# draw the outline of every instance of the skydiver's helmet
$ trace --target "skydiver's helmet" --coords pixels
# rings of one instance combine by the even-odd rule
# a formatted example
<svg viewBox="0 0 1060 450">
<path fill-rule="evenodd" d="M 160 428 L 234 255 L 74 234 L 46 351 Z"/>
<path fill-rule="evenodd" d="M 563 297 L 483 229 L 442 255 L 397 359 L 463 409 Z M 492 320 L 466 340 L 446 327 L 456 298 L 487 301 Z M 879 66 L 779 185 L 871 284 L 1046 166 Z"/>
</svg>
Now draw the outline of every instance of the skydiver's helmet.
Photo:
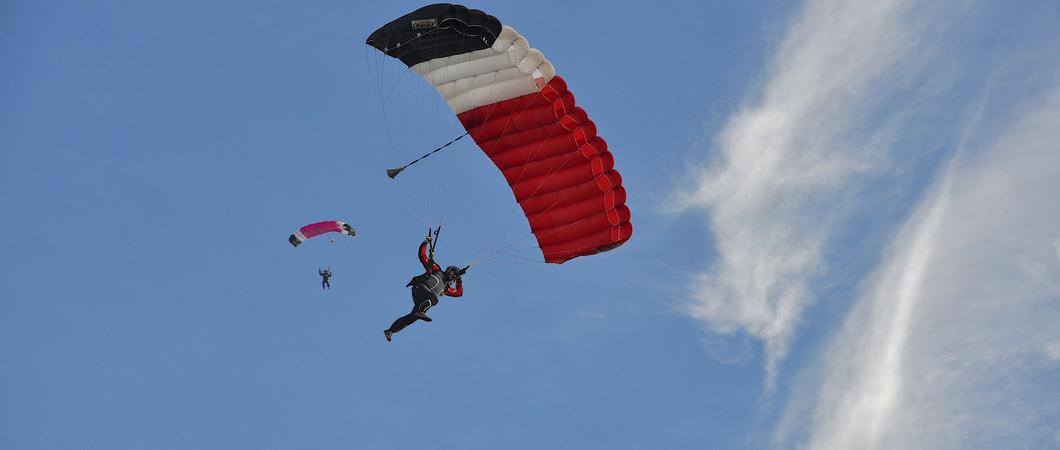
<svg viewBox="0 0 1060 450">
<path fill-rule="evenodd" d="M 460 278 L 462 274 L 459 268 L 455 266 L 447 266 L 444 272 L 448 283 L 449 282 L 453 282 Z"/>
</svg>

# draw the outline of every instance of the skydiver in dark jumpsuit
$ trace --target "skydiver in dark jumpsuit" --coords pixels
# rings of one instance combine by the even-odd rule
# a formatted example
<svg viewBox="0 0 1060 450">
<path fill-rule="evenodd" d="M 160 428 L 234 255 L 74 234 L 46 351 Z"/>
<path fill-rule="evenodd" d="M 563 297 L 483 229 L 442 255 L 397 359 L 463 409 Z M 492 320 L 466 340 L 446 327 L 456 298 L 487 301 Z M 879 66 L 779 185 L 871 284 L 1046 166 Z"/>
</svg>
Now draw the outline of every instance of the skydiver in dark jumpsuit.
<svg viewBox="0 0 1060 450">
<path fill-rule="evenodd" d="M 329 267 L 328 269 L 318 269 L 318 273 L 322 278 L 322 289 L 330 289 L 330 284 L 329 280 L 332 275 Z"/>
<path fill-rule="evenodd" d="M 411 288 L 411 292 L 414 305 L 410 313 L 397 319 L 384 333 L 388 342 L 392 340 L 392 335 L 418 320 L 429 322 L 433 320 L 426 314 L 427 310 L 439 303 L 439 298 L 443 296 L 458 297 L 463 295 L 462 276 L 467 268 L 461 269 L 454 266 L 449 266 L 443 271 L 434 260 L 433 249 L 428 254 L 431 238 L 429 234 L 420 245 L 418 251 L 418 257 L 425 270 L 424 274 L 414 277 L 407 286 Z"/>
</svg>

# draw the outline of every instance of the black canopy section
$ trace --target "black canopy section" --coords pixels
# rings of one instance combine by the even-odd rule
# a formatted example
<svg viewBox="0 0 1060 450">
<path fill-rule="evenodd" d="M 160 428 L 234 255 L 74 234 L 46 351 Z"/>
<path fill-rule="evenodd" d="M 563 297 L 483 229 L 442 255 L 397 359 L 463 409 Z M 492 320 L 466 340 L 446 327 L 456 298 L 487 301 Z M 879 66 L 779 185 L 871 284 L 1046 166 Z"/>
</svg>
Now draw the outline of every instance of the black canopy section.
<svg viewBox="0 0 1060 450">
<path fill-rule="evenodd" d="M 501 31 L 502 26 L 498 19 L 481 11 L 454 4 L 433 4 L 421 8 L 403 16 L 385 25 L 374 32 L 368 37 L 366 43 L 391 56 L 400 59 L 410 67 L 422 62 L 437 58 L 452 56 L 491 47 Z"/>
</svg>

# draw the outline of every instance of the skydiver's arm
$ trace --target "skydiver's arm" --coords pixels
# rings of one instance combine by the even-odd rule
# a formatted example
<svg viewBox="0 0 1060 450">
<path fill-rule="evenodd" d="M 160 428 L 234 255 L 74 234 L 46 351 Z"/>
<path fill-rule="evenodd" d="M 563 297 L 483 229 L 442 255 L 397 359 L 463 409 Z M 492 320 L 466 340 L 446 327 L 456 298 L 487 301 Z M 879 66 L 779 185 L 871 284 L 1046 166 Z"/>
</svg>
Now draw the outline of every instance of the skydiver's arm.
<svg viewBox="0 0 1060 450">
<path fill-rule="evenodd" d="M 431 255 L 428 254 L 429 239 L 425 239 L 420 245 L 418 251 L 418 258 L 421 263 L 425 269 L 430 269 L 433 263 Z"/>
<path fill-rule="evenodd" d="M 445 294 L 447 296 L 454 297 L 458 297 L 462 296 L 463 292 L 462 280 L 458 278 L 456 282 L 456 287 L 451 287 L 446 289 Z"/>
<path fill-rule="evenodd" d="M 418 252 L 418 258 L 425 269 L 429 273 L 441 270 L 440 266 L 433 260 L 434 255 L 428 251 L 430 240 L 429 238 L 421 242 Z"/>
</svg>

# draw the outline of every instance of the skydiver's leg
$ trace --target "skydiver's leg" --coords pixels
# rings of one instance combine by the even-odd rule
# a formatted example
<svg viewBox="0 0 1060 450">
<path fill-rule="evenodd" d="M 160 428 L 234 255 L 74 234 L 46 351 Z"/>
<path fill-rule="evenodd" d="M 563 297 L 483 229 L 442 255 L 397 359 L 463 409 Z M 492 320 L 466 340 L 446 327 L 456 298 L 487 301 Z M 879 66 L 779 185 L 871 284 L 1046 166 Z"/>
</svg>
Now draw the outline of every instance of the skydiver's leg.
<svg viewBox="0 0 1060 450">
<path fill-rule="evenodd" d="M 415 305 L 411 314 L 415 317 L 430 323 L 432 320 L 426 313 L 428 309 L 435 305 L 437 305 L 439 301 L 438 297 L 424 286 L 418 285 L 413 288 L 412 294 Z"/>
<path fill-rule="evenodd" d="M 417 286 L 412 289 L 412 294 L 414 305 L 410 313 L 395 320 L 387 331 L 391 333 L 396 333 L 418 320 L 432 321 L 425 313 L 428 309 L 438 303 L 438 299 L 429 291 L 421 286 Z"/>
<path fill-rule="evenodd" d="M 411 312 L 403 316 L 394 321 L 388 330 L 391 333 L 396 333 L 400 331 L 409 325 L 415 322 L 419 318 L 415 317 Z"/>
<path fill-rule="evenodd" d="M 432 293 L 428 298 L 416 304 L 411 314 L 420 319 L 430 323 L 432 320 L 426 313 L 431 307 L 438 304 L 438 299 Z"/>
<path fill-rule="evenodd" d="M 394 322 L 388 330 L 392 333 L 398 332 L 418 320 L 423 320 L 429 322 L 433 320 L 430 317 L 426 315 L 426 311 L 431 307 L 437 304 L 437 300 L 428 299 L 416 304 L 411 312 L 401 317 Z"/>
</svg>

